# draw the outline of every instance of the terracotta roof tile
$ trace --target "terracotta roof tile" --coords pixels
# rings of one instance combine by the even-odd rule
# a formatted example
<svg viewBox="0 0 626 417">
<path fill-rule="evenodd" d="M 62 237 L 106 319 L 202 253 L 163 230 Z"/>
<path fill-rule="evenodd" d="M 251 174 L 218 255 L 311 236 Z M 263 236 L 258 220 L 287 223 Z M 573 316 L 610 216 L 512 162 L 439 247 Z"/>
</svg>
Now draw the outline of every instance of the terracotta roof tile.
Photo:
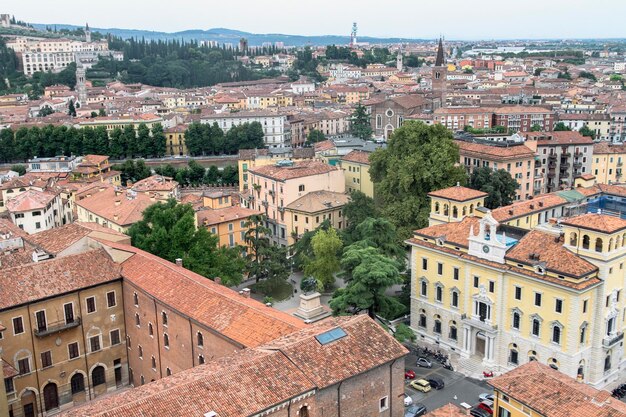
<svg viewBox="0 0 626 417">
<path fill-rule="evenodd" d="M 108 255 L 104 250 L 93 250 L 87 252 L 55 259 L 38 262 L 12 268 L 8 268 L 0 270 L 0 309 L 4 309 L 52 296 L 65 293 L 115 280 L 121 278 L 120 268 Z"/>
<path fill-rule="evenodd" d="M 30 189 L 8 200 L 5 205 L 8 211 L 13 212 L 22 212 L 36 210 L 38 209 L 43 210 L 57 195 L 54 193 L 46 191 L 39 191 L 32 189 Z"/>
<path fill-rule="evenodd" d="M 112 187 L 103 187 L 102 184 L 95 184 L 90 196 L 76 201 L 76 205 L 81 207 L 88 211 L 106 219 L 110 222 L 123 226 L 129 226 L 141 220 L 143 211 L 149 206 L 158 202 L 147 195 L 142 193 L 137 193 L 134 197 L 130 197 L 128 192 L 118 192 Z M 85 191 L 81 189 L 81 195 L 86 195 Z"/>
<path fill-rule="evenodd" d="M 69 247 L 83 238 L 95 232 L 103 233 L 121 238 L 129 239 L 128 236 L 97 224 L 91 223 L 76 222 L 64 226 L 43 231 L 33 235 L 26 236 L 27 241 L 51 254 L 56 255 Z"/>
<path fill-rule="evenodd" d="M 562 242 L 557 242 L 554 236 L 537 230 L 533 230 L 528 233 L 514 246 L 507 252 L 506 258 L 523 264 L 530 265 L 537 263 L 545 264 L 545 268 L 549 271 L 559 274 L 565 274 L 577 277 L 588 275 L 598 270 L 596 266 L 563 247 Z M 539 259 L 532 260 L 530 255 L 538 255 Z"/>
<path fill-rule="evenodd" d="M 228 222 L 239 219 L 244 220 L 253 215 L 257 214 L 261 214 L 261 212 L 242 207 L 233 206 L 217 209 L 212 209 L 208 208 L 197 211 L 196 213 L 198 225 L 210 226 L 213 225 Z"/>
<path fill-rule="evenodd" d="M 153 175 L 137 182 L 132 185 L 132 190 L 137 192 L 156 191 L 168 191 L 170 192 L 174 190 L 178 187 L 178 182 L 174 181 L 172 178 L 159 175 Z"/>
<path fill-rule="evenodd" d="M 349 196 L 343 193 L 322 190 L 320 191 L 316 191 L 310 192 L 299 198 L 286 206 L 287 209 L 297 211 L 312 213 L 318 212 L 334 208 L 342 207 L 349 202 L 350 198 Z"/>
<path fill-rule="evenodd" d="M 608 391 L 598 390 L 586 384 L 578 382 L 562 373 L 536 361 L 532 361 L 493 379 L 487 382 L 497 390 L 526 405 L 542 415 L 548 417 L 626 417 L 626 404 L 612 397 Z"/>
<path fill-rule="evenodd" d="M 371 153 L 358 150 L 353 150 L 341 158 L 342 161 L 352 162 L 369 165 L 369 158 L 370 154 Z"/>
<path fill-rule="evenodd" d="M 549 146 L 572 145 L 578 144 L 583 145 L 591 145 L 595 142 L 589 137 L 583 136 L 577 131 L 555 131 L 551 132 L 530 132 L 526 133 L 526 138 L 530 140 L 537 140 L 537 146 Z"/>
<path fill-rule="evenodd" d="M 561 224 L 579 227 L 585 229 L 587 229 L 609 234 L 617 232 L 626 229 L 626 220 L 613 216 L 601 214 L 589 213 L 562 220 Z"/>
<path fill-rule="evenodd" d="M 492 215 L 499 223 L 507 222 L 513 219 L 524 216 L 551 208 L 566 204 L 568 202 L 566 199 L 555 194 L 545 194 L 534 197 L 533 199 L 515 202 L 511 205 L 505 206 L 492 210 Z"/>
<path fill-rule="evenodd" d="M 329 165 L 320 161 L 310 161 L 306 160 L 293 163 L 293 166 L 284 166 L 268 165 L 249 169 L 249 172 L 255 174 L 281 181 L 308 176 L 325 174 L 341 169 L 338 167 Z"/>
<path fill-rule="evenodd" d="M 451 403 L 445 405 L 427 413 L 423 417 L 467 417 L 467 414 L 459 407 Z"/>
<path fill-rule="evenodd" d="M 485 197 L 489 194 L 487 193 L 458 185 L 455 186 L 439 190 L 428 193 L 429 196 L 447 199 L 461 202 L 475 199 Z"/>
<path fill-rule="evenodd" d="M 496 159 L 509 159 L 532 158 L 534 157 L 534 152 L 524 144 L 504 147 L 505 146 L 495 146 L 458 140 L 454 141 L 459 147 L 461 155 L 465 155 L 476 156 L 485 159 L 489 158 Z"/>
<path fill-rule="evenodd" d="M 169 306 L 246 347 L 258 346 L 283 335 L 288 334 L 305 326 L 303 322 L 287 314 L 268 307 L 257 301 L 243 296 L 232 290 L 198 274 L 129 245 L 99 240 L 106 246 L 135 254 L 122 263 L 122 274 L 124 278 Z"/>
</svg>

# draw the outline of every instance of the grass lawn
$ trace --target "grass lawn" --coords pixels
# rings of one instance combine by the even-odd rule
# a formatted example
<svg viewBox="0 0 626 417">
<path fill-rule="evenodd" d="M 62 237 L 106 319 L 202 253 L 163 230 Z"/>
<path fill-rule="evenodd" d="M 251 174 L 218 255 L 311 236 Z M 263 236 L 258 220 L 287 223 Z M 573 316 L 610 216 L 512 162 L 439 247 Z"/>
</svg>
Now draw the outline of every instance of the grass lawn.
<svg viewBox="0 0 626 417">
<path fill-rule="evenodd" d="M 272 297 L 274 300 L 276 302 L 284 300 L 288 298 L 292 295 L 293 291 L 293 286 L 288 281 L 280 279 L 281 280 L 273 280 L 269 281 L 263 280 L 250 286 L 252 292 L 266 296 Z"/>
</svg>

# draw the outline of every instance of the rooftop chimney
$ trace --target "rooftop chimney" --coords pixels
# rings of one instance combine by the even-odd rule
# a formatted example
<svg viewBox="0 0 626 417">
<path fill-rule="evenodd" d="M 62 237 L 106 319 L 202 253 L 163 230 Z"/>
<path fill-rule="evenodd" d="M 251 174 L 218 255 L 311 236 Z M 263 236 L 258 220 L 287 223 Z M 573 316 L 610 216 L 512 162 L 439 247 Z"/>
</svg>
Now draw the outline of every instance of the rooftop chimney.
<svg viewBox="0 0 626 417">
<path fill-rule="evenodd" d="M 250 294 L 251 292 L 249 288 L 244 288 L 241 292 L 242 296 L 245 298 L 250 298 Z"/>
<path fill-rule="evenodd" d="M 176 258 L 175 262 L 177 266 L 182 267 L 183 267 L 183 262 L 181 258 Z"/>
<path fill-rule="evenodd" d="M 220 277 L 216 277 L 215 276 L 214 281 L 216 284 L 220 284 L 220 286 L 222 282 Z"/>
</svg>

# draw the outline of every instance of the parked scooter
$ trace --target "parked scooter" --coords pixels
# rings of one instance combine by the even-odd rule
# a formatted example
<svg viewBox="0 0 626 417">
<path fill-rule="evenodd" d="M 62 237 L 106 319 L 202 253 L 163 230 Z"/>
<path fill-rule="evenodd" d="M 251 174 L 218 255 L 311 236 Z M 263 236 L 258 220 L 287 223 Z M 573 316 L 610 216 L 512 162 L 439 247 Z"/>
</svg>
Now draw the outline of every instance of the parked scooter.
<svg viewBox="0 0 626 417">
<path fill-rule="evenodd" d="M 494 376 L 494 375 L 493 371 L 483 371 L 483 376 L 486 378 L 490 378 Z"/>
</svg>

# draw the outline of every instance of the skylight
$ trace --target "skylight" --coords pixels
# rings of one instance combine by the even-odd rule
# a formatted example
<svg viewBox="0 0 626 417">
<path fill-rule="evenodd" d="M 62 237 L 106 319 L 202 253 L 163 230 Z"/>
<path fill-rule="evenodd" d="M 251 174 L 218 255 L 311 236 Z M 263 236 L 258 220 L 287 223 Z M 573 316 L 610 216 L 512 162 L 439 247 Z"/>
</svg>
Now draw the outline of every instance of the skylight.
<svg viewBox="0 0 626 417">
<path fill-rule="evenodd" d="M 315 336 L 317 340 L 321 345 L 325 345 L 340 339 L 347 335 L 344 330 L 338 327 Z"/>
</svg>

